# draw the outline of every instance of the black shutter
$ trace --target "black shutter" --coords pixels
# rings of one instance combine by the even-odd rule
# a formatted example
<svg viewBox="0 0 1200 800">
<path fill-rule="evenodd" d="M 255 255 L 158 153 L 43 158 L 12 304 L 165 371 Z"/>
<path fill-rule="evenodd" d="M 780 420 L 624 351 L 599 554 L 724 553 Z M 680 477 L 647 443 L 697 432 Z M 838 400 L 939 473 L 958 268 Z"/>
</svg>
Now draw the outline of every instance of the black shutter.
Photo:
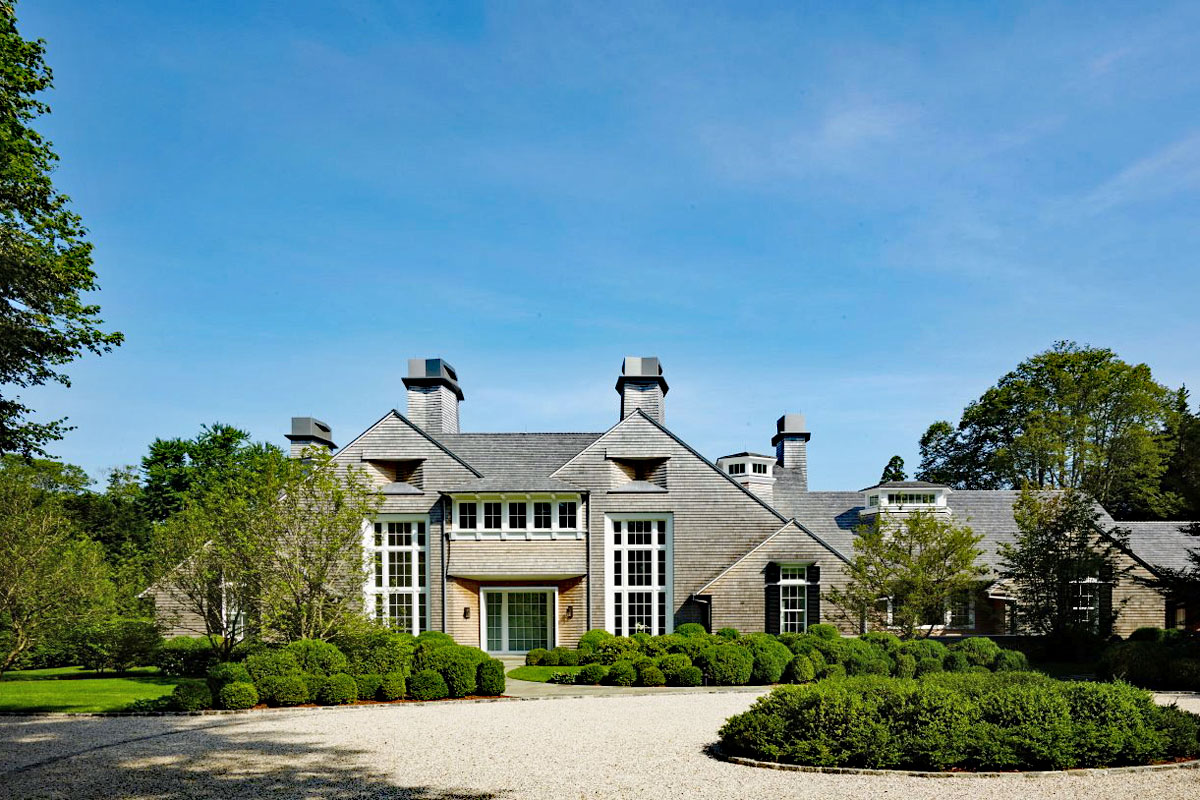
<svg viewBox="0 0 1200 800">
<path fill-rule="evenodd" d="M 821 608 L 820 566 L 814 564 L 807 567 L 806 575 L 807 587 L 806 595 L 807 623 L 808 627 L 821 622 Z"/>
<path fill-rule="evenodd" d="M 765 616 L 764 631 L 770 634 L 777 635 L 780 631 L 780 591 L 779 587 L 780 571 L 779 563 L 769 562 L 764 570 L 765 582 L 764 600 L 765 608 Z"/>
</svg>

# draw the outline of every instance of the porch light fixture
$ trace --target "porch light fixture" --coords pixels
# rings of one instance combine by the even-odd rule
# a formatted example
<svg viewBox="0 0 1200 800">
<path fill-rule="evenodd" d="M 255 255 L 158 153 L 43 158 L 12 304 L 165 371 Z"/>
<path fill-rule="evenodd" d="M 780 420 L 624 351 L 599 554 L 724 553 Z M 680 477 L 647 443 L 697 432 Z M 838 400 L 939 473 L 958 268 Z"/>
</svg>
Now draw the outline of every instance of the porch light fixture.
<svg viewBox="0 0 1200 800">
<path fill-rule="evenodd" d="M 566 608 L 566 619 L 573 619 L 573 606 L 569 604 Z"/>
<path fill-rule="evenodd" d="M 470 606 L 464 606 L 463 615 L 463 619 L 470 619 Z"/>
</svg>

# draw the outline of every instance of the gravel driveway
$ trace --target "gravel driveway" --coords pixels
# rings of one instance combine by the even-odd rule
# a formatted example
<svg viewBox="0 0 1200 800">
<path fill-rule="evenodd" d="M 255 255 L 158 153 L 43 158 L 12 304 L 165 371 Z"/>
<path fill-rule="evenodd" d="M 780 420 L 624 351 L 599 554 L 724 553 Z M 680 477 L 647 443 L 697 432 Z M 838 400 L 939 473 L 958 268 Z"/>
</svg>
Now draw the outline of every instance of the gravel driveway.
<svg viewBox="0 0 1200 800">
<path fill-rule="evenodd" d="M 1184 770 L 1098 776 L 1058 776 L 1031 778 L 933 779 L 789 773 L 738 766 L 710 759 L 704 752 L 724 718 L 747 707 L 757 695 L 743 692 L 693 695 L 617 696 L 518 702 L 392 706 L 341 710 L 193 717 L 79 718 L 0 718 L 0 797 L 123 798 L 266 798 L 270 797 L 513 798 L 741 798 L 750 797 L 946 799 L 952 798 L 1200 798 L 1200 770 Z"/>
</svg>

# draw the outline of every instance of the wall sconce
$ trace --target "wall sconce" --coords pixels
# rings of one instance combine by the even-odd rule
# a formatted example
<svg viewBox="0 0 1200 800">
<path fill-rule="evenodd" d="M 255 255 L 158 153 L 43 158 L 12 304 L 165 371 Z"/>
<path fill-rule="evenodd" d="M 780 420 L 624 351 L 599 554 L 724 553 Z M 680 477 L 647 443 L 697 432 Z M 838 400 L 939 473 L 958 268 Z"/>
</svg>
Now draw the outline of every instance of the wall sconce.
<svg viewBox="0 0 1200 800">
<path fill-rule="evenodd" d="M 463 619 L 470 619 L 470 607 L 465 605 L 463 612 Z"/>
<path fill-rule="evenodd" d="M 566 617 L 568 620 L 573 618 L 573 606 L 569 604 L 566 608 Z"/>
</svg>

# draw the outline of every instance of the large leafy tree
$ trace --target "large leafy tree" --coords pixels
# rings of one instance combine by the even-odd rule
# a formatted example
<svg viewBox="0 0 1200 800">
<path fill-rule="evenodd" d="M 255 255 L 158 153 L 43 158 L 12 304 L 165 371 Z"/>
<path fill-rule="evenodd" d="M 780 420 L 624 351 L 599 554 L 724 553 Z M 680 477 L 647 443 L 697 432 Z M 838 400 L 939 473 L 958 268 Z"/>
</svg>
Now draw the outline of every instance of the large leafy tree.
<svg viewBox="0 0 1200 800">
<path fill-rule="evenodd" d="M 0 470 L 0 674 L 11 668 L 22 655 L 34 647 L 64 637 L 76 626 L 103 618 L 112 612 L 113 592 L 101 546 L 77 533 L 59 495 L 49 492 L 29 479 L 37 473 L 8 462 Z"/>
<path fill-rule="evenodd" d="M 906 480 L 905 463 L 902 457 L 898 455 L 893 455 L 885 467 L 881 475 L 880 482 L 883 483 L 895 481 L 902 481 Z"/>
<path fill-rule="evenodd" d="M 183 508 L 189 497 L 200 495 L 221 484 L 232 475 L 259 468 L 263 459 L 281 454 L 278 448 L 252 443 L 248 432 L 222 423 L 203 426 L 200 433 L 192 439 L 175 438 L 157 439 L 151 443 L 148 454 L 142 460 L 144 486 L 140 501 L 148 518 L 155 522 L 162 522 Z"/>
<path fill-rule="evenodd" d="M 1180 504 L 1173 517 L 1182 520 L 1200 520 L 1200 416 L 1191 411 L 1188 392 L 1185 386 L 1174 394 L 1168 425 L 1168 434 L 1173 448 L 1167 463 L 1162 482 L 1163 490 L 1180 498 Z"/>
<path fill-rule="evenodd" d="M 31 125 L 50 108 L 37 97 L 52 86 L 52 74 L 44 59 L 45 42 L 24 40 L 17 29 L 14 2 L 0 0 L 0 453 L 45 454 L 44 445 L 63 436 L 65 419 L 39 423 L 29 419 L 33 412 L 12 390 L 55 382 L 70 386 L 69 378 L 61 368 L 87 352 L 101 354 L 122 343 L 121 333 L 103 331 L 98 306 L 85 301 L 85 294 L 97 290 L 91 247 L 80 217 L 69 209 L 69 198 L 55 189 L 50 176 L 58 159 L 50 144 Z"/>
<path fill-rule="evenodd" d="M 1053 642 L 1072 642 L 1082 637 L 1107 634 L 1121 610 L 1112 604 L 1112 588 L 1127 569 L 1121 566 L 1120 551 L 1127 542 L 1127 535 L 1119 529 L 1104 532 L 1099 524 L 1100 514 L 1087 494 L 1077 490 L 1043 491 L 1025 488 L 1014 505 L 1014 514 L 1018 529 L 1015 542 L 1000 545 L 1000 575 L 1011 583 L 1014 591 L 1017 628 L 1021 631 L 1050 637 Z"/>
<path fill-rule="evenodd" d="M 1173 446 L 1169 426 L 1173 394 L 1153 380 L 1149 366 L 1124 363 L 1110 350 L 1061 342 L 1023 362 L 965 409 L 957 427 L 945 421 L 934 422 L 920 440 L 922 463 L 918 478 L 968 489 L 1016 488 L 1027 485 L 1042 489 L 1080 489 L 1091 495 L 1119 518 L 1168 515 L 1178 504 L 1178 496 L 1160 485 Z"/>
<path fill-rule="evenodd" d="M 974 589 L 987 569 L 975 562 L 984 552 L 977 547 L 982 538 L 969 527 L 932 512 L 916 512 L 897 518 L 882 514 L 871 523 L 857 528 L 854 543 L 855 558 L 847 569 L 848 581 L 844 588 L 832 588 L 826 596 L 851 620 L 869 620 L 875 628 L 888 624 L 886 602 L 890 601 L 890 626 L 898 628 L 903 635 L 928 634 L 932 631 L 931 623 L 941 621 L 951 600 Z"/>
</svg>

